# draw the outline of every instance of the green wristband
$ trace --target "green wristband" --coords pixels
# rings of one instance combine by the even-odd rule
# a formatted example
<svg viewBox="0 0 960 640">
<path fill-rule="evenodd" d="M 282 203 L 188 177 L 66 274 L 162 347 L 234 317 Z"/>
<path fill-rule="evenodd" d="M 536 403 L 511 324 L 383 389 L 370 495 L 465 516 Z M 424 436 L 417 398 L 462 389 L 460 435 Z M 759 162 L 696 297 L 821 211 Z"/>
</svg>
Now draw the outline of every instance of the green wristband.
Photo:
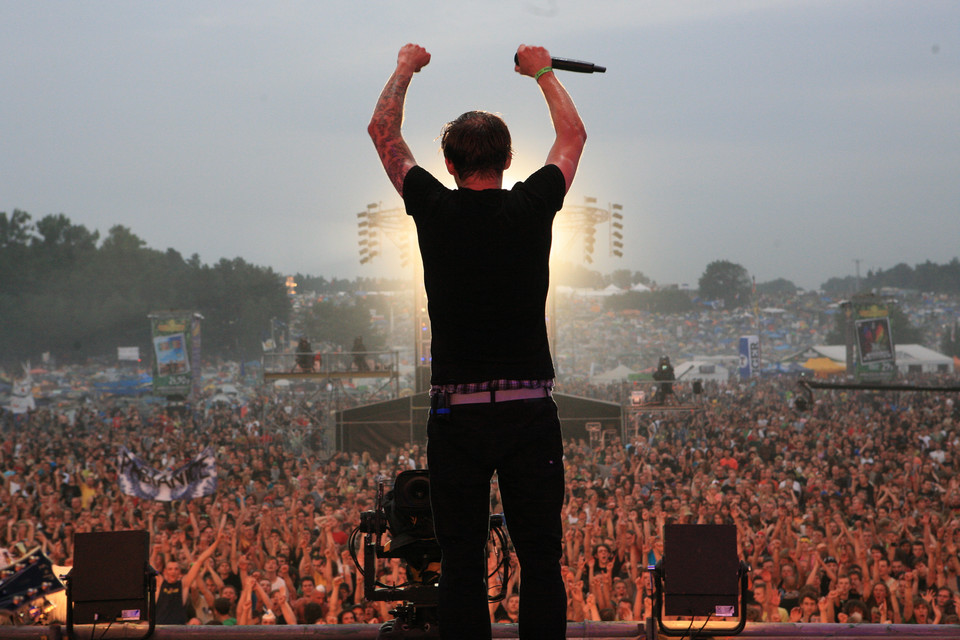
<svg viewBox="0 0 960 640">
<path fill-rule="evenodd" d="M 553 71 L 552 67 L 548 66 L 539 70 L 534 76 L 535 80 L 539 80 L 540 77 L 545 74 Z"/>
</svg>

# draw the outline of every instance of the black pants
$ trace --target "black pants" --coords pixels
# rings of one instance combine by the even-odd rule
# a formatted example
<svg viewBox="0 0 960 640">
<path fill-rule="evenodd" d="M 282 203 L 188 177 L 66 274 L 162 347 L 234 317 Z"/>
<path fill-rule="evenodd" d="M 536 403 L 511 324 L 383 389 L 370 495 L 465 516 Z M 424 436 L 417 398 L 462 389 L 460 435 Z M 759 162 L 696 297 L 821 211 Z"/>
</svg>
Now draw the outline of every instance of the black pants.
<svg viewBox="0 0 960 640">
<path fill-rule="evenodd" d="M 561 511 L 564 497 L 563 447 L 556 405 L 551 398 L 451 406 L 449 414 L 431 415 L 428 424 L 428 458 L 431 498 L 437 538 L 442 551 L 442 568 L 439 589 L 439 627 L 443 639 L 491 639 L 490 617 L 487 595 L 487 542 L 489 525 L 490 483 L 493 472 L 497 472 L 507 530 L 521 566 L 519 633 L 521 639 L 558 640 L 566 636 L 566 594 L 560 571 L 562 551 Z"/>
</svg>

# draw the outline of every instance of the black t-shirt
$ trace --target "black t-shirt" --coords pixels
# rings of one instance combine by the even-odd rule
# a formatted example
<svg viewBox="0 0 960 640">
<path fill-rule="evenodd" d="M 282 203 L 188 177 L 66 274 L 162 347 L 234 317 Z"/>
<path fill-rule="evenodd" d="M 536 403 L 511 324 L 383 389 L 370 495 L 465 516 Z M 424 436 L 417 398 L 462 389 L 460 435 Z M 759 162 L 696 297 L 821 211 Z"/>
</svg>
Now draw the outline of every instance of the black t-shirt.
<svg viewBox="0 0 960 640">
<path fill-rule="evenodd" d="M 549 260 L 554 214 L 562 207 L 566 181 L 558 167 L 549 164 L 509 190 L 448 189 L 424 169 L 414 166 L 404 179 L 403 194 L 407 212 L 415 220 L 424 268 L 424 279 L 432 328 L 432 384 L 458 384 L 504 379 L 521 380 L 554 378 L 545 322 L 545 303 L 549 281 Z"/>
<path fill-rule="evenodd" d="M 188 620 L 187 611 L 183 601 L 183 588 L 182 581 L 171 583 L 163 580 L 156 596 L 156 624 L 186 624 Z"/>
</svg>

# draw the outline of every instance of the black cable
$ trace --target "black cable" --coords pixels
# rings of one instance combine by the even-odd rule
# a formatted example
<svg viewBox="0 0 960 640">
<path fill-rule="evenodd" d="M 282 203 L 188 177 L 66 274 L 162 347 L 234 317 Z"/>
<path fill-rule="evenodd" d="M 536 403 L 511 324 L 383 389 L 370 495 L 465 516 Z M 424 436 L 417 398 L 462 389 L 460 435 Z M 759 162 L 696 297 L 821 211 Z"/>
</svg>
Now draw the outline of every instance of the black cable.
<svg viewBox="0 0 960 640">
<path fill-rule="evenodd" d="M 695 635 L 691 635 L 691 633 L 695 620 L 694 621 L 695 616 L 691 614 L 690 624 L 686 633 L 685 636 L 681 636 L 681 640 L 683 640 L 684 637 L 689 636 L 691 640 L 699 637 L 712 617 L 712 613 L 708 613 L 706 619 L 703 624 Z"/>
<path fill-rule="evenodd" d="M 348 542 L 351 558 L 357 568 L 359 576 L 361 579 L 365 578 L 366 573 L 358 560 L 355 543 L 360 532 L 360 528 L 359 524 L 351 533 Z M 408 582 L 401 585 L 395 585 L 393 586 L 387 585 L 378 580 L 374 580 L 374 586 L 377 587 L 391 589 L 410 585 L 411 583 Z"/>
<path fill-rule="evenodd" d="M 366 573 L 358 561 L 355 542 L 360 531 L 360 526 L 356 526 L 349 536 L 348 542 L 351 558 L 357 568 L 358 572 L 360 578 L 365 578 Z M 424 584 L 420 582 L 407 581 L 403 583 L 395 585 L 388 585 L 376 579 L 373 586 L 388 589 L 395 589 Z"/>
<path fill-rule="evenodd" d="M 502 570 L 503 574 L 500 592 L 493 596 L 488 596 L 488 602 L 498 602 L 504 599 L 506 592 L 506 585 L 509 580 L 510 574 L 509 555 L 505 535 L 500 527 L 495 527 L 490 530 L 496 537 L 503 552 L 501 561 L 492 573 L 487 576 L 488 579 Z M 358 545 L 358 539 L 361 534 L 361 527 L 359 525 L 352 530 L 348 539 L 348 545 L 351 558 L 357 568 L 360 579 L 364 579 L 366 574 L 358 559 L 357 551 Z M 376 579 L 374 585 L 381 588 L 393 589 L 422 584 L 409 581 L 399 585 L 387 585 Z"/>
<path fill-rule="evenodd" d="M 681 636 L 681 640 L 688 636 L 692 639 L 693 639 L 693 637 L 691 633 L 693 627 L 694 621 L 694 616 L 692 610 L 691 613 L 691 617 L 687 632 L 684 636 Z"/>
<path fill-rule="evenodd" d="M 356 567 L 361 578 L 365 577 L 365 573 L 361 564 L 358 560 L 358 557 L 356 551 L 356 542 L 357 537 L 360 532 L 360 525 L 354 528 L 349 537 L 348 541 L 348 545 L 351 557 Z"/>
<path fill-rule="evenodd" d="M 488 602 L 500 602 L 505 598 L 506 592 L 506 586 L 509 580 L 510 572 L 509 553 L 507 547 L 505 535 L 499 526 L 491 530 L 497 537 L 502 551 L 501 560 L 497 567 L 492 573 L 487 576 L 488 579 L 502 570 L 503 575 L 499 593 L 492 596 L 488 594 Z"/>
<path fill-rule="evenodd" d="M 710 620 L 712 616 L 712 613 L 708 613 L 707 617 L 704 623 L 699 630 L 697 635 L 699 638 L 699 636 L 703 631 Z"/>
<path fill-rule="evenodd" d="M 100 640 L 103 640 L 106 636 L 107 633 L 112 626 L 114 620 L 110 620 L 100 636 Z M 93 635 L 93 631 L 92 634 L 90 635 Z"/>
</svg>

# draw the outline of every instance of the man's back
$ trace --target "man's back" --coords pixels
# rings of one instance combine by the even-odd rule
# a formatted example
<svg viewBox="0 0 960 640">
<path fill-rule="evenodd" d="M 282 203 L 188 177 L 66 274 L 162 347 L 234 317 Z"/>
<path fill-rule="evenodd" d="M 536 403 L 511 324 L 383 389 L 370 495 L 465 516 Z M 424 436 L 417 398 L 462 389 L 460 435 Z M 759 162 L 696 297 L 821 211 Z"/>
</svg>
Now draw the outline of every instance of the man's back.
<svg viewBox="0 0 960 640">
<path fill-rule="evenodd" d="M 549 379 L 554 376 L 545 327 L 544 306 L 549 280 L 548 266 L 553 218 L 563 201 L 563 175 L 551 165 L 510 190 L 448 190 L 420 167 L 410 172 L 404 186 L 407 211 L 416 220 L 432 326 L 432 383 L 442 384 L 504 379 Z"/>
</svg>

